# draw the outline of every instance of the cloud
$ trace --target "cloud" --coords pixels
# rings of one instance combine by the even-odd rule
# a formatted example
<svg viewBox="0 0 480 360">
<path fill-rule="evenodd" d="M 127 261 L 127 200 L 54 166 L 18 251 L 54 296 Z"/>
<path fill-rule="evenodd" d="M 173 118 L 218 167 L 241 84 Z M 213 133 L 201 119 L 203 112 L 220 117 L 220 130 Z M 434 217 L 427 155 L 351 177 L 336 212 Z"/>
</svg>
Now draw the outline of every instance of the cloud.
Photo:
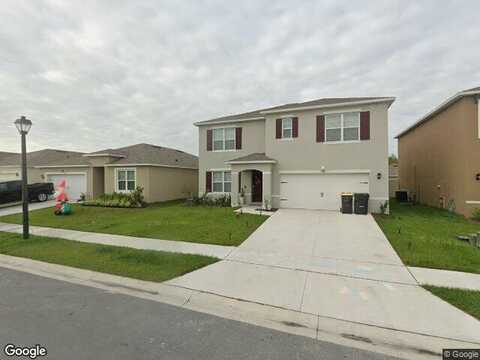
<svg viewBox="0 0 480 360">
<path fill-rule="evenodd" d="M 179 148 L 194 153 L 198 151 L 197 131 L 191 123 L 209 118 L 283 103 L 338 96 L 397 96 L 390 113 L 390 152 L 397 151 L 392 137 L 456 91 L 479 85 L 480 77 L 477 18 L 480 11 L 480 3 L 473 1 L 456 2 L 352 1 L 246 1 L 236 4 L 218 1 L 81 1 L 6 1 L 0 3 L 1 28 L 0 34 L 0 150 L 18 150 L 18 138 L 12 123 L 19 115 L 26 115 L 34 121 L 29 143 L 31 150 L 49 147 L 88 151 L 143 142 Z"/>
</svg>

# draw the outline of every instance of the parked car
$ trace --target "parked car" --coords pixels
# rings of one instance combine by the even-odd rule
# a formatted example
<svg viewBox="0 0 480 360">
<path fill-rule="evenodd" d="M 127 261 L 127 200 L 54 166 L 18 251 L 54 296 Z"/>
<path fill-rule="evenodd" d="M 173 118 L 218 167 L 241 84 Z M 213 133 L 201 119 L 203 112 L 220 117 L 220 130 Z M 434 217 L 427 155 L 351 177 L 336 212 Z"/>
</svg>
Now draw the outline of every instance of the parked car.
<svg viewBox="0 0 480 360">
<path fill-rule="evenodd" d="M 5 182 L 0 182 L 0 204 L 21 201 L 22 197 L 22 193 L 21 189 L 22 181 L 7 181 Z M 54 187 L 53 183 L 36 183 L 28 185 L 28 189 L 29 201 L 36 201 L 43 202 L 47 200 L 50 196 L 54 194 Z"/>
</svg>

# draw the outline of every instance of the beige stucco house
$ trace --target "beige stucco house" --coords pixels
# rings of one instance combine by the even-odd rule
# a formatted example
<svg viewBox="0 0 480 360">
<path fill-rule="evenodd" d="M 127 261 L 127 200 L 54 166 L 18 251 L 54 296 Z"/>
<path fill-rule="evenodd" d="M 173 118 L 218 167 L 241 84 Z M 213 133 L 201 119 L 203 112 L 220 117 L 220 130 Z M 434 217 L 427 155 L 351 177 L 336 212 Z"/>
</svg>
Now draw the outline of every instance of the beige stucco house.
<svg viewBox="0 0 480 360">
<path fill-rule="evenodd" d="M 104 193 L 121 192 L 129 192 L 139 186 L 144 188 L 144 194 L 146 202 L 155 202 L 186 198 L 198 192 L 198 158 L 194 155 L 189 154 L 179 150 L 147 144 L 139 144 L 122 148 L 101 150 L 93 153 L 83 153 L 48 149 L 29 153 L 27 158 L 28 166 L 28 183 L 39 182 L 50 182 L 57 183 L 64 178 L 67 183 L 67 191 L 72 199 L 79 199 L 82 193 L 88 198 L 94 198 Z M 0 181 L 20 179 L 21 175 L 19 154 L 14 155 L 0 159 Z"/>
<path fill-rule="evenodd" d="M 398 135 L 400 189 L 409 190 L 411 197 L 422 203 L 437 207 L 448 208 L 469 217 L 474 209 L 480 206 L 480 101 L 480 87 L 459 92 L 448 99 L 418 121 Z"/>
<path fill-rule="evenodd" d="M 340 193 L 345 192 L 370 193 L 370 210 L 376 212 L 389 197 L 388 184 L 388 110 L 395 99 L 390 97 L 358 97 L 354 98 L 330 98 L 290 104 L 234 115 L 194 123 L 199 128 L 199 194 L 209 193 L 213 196 L 220 194 L 231 194 L 232 206 L 237 206 L 240 202 L 255 203 L 268 208 L 296 208 L 340 210 Z"/>
</svg>

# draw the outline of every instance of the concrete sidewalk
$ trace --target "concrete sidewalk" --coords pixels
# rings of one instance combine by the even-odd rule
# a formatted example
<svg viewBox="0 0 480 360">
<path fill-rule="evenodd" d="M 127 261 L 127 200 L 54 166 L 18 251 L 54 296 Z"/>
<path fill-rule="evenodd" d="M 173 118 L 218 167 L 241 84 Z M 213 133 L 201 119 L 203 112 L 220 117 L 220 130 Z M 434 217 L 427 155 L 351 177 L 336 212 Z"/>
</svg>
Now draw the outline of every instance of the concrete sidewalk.
<svg viewBox="0 0 480 360">
<path fill-rule="evenodd" d="M 210 256 L 222 259 L 226 258 L 235 247 L 231 246 L 225 246 L 187 242 L 155 239 L 118 235 L 97 233 L 45 227 L 31 226 L 30 228 L 31 234 L 40 236 L 53 237 L 88 243 L 127 247 L 145 250 L 151 250 Z M 20 225 L 5 223 L 0 223 L 0 231 L 16 233 L 22 233 L 22 226 Z"/>
<path fill-rule="evenodd" d="M 454 271 L 414 267 L 409 267 L 409 270 L 418 282 L 423 285 L 431 285 L 441 287 L 457 288 L 469 290 L 480 291 L 480 274 L 469 273 Z"/>
<path fill-rule="evenodd" d="M 19 204 L 12 204 L 12 206 L 2 206 L 0 209 L 0 217 L 9 215 L 18 214 L 22 213 L 22 207 L 21 203 Z M 47 200 L 49 201 L 41 202 L 37 202 L 29 203 L 29 211 L 52 207 L 56 204 L 55 200 Z"/>
<path fill-rule="evenodd" d="M 405 359 L 427 359 L 432 360 L 441 358 L 441 348 L 477 348 L 480 344 L 466 342 L 375 326 L 308 313 L 301 312 L 260 304 L 250 301 L 241 301 L 223 296 L 183 288 L 164 283 L 156 283 L 143 281 L 37 261 L 29 259 L 0 255 L 0 267 L 100 289 L 113 293 L 123 294 L 174 305 L 183 308 L 269 328 L 288 333 L 393 356 Z"/>
</svg>

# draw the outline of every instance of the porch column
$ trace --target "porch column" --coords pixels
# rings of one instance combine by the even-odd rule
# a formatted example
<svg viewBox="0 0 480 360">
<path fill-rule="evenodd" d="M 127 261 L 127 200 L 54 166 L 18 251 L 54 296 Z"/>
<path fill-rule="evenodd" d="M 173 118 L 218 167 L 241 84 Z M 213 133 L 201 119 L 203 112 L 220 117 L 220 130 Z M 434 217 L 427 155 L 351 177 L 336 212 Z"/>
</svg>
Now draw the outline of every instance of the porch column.
<svg viewBox="0 0 480 360">
<path fill-rule="evenodd" d="M 272 172 L 270 171 L 263 171 L 262 174 L 262 187 L 263 199 L 262 208 L 264 208 L 268 210 L 270 210 L 272 206 Z"/>
<path fill-rule="evenodd" d="M 231 174 L 231 206 L 234 207 L 239 206 L 239 196 L 238 192 L 239 184 L 239 172 L 237 171 L 233 171 L 232 169 Z"/>
</svg>

